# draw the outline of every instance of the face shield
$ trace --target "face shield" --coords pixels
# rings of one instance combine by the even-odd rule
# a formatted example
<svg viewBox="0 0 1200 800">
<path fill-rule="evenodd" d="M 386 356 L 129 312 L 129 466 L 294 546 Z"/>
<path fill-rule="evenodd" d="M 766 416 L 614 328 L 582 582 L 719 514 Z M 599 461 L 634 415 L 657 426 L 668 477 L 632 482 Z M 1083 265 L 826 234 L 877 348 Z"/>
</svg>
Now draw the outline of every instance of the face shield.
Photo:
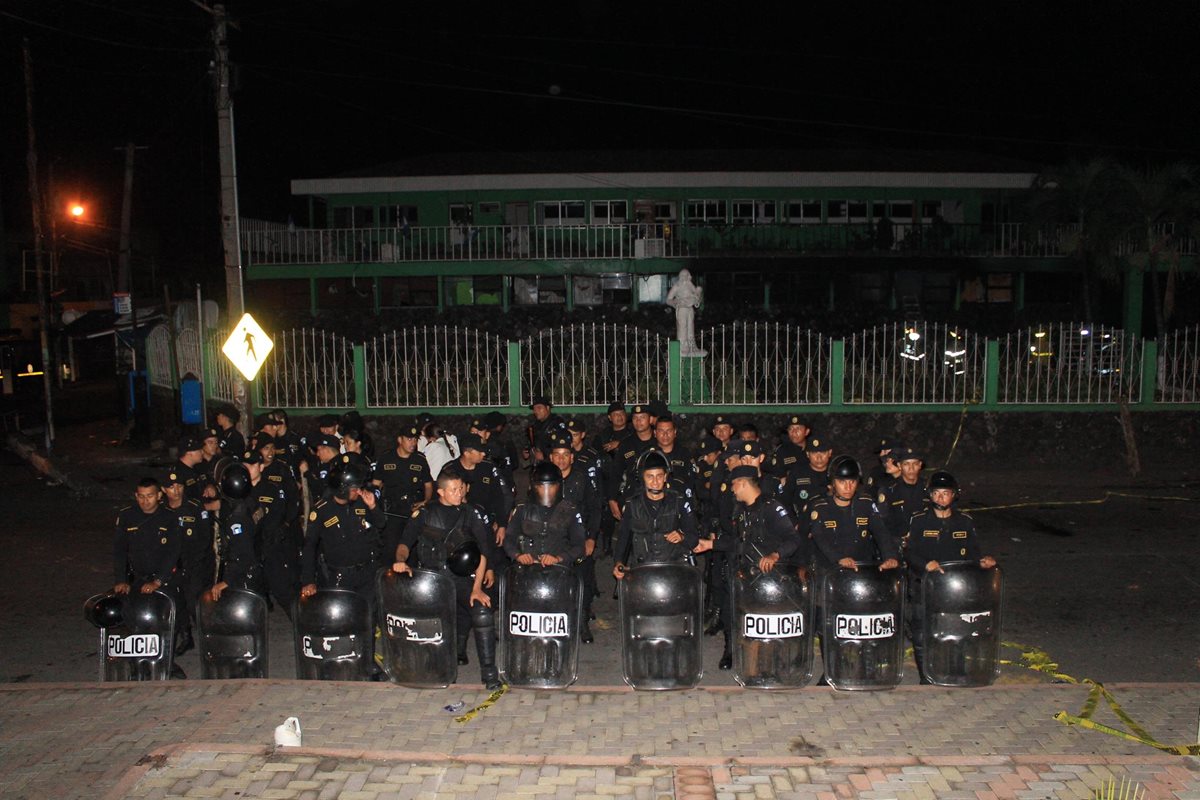
<svg viewBox="0 0 1200 800">
<path fill-rule="evenodd" d="M 547 482 L 532 485 L 531 489 L 534 500 L 538 505 L 547 508 L 556 505 L 561 491 L 561 484 L 557 482 Z"/>
</svg>

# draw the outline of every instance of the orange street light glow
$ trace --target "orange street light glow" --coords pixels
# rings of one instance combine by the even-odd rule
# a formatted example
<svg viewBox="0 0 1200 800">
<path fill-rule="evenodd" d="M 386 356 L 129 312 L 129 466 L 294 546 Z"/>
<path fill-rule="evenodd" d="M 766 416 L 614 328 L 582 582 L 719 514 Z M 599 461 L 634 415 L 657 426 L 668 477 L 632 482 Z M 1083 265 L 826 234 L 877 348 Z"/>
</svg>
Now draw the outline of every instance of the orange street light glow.
<svg viewBox="0 0 1200 800">
<path fill-rule="evenodd" d="M 85 212 L 85 208 L 82 204 L 74 203 L 69 206 L 69 212 L 72 217 L 77 219 L 82 217 Z"/>
</svg>

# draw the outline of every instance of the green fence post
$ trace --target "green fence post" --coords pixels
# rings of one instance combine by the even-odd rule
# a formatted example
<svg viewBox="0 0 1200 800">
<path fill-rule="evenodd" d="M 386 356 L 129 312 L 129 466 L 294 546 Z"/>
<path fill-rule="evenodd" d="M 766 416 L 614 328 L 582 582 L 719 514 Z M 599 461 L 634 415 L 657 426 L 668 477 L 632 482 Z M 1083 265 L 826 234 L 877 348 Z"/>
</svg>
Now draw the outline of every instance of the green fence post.
<svg viewBox="0 0 1200 800">
<path fill-rule="evenodd" d="M 362 343 L 352 345 L 353 353 L 353 373 L 355 389 L 355 407 L 361 413 L 367 410 L 366 376 L 365 347 Z"/>
<path fill-rule="evenodd" d="M 507 344 L 508 358 L 509 406 L 511 410 L 518 410 L 522 408 L 521 393 L 522 371 L 520 342 L 509 341 Z"/>
<path fill-rule="evenodd" d="M 844 377 L 845 373 L 844 352 L 844 339 L 833 339 L 830 343 L 831 347 L 830 352 L 830 409 L 835 412 L 843 410 L 844 402 Z"/>
<path fill-rule="evenodd" d="M 1158 351 L 1158 340 L 1143 340 L 1141 373 L 1140 400 L 1136 405 L 1143 408 L 1151 408 L 1157 403 Z"/>
<path fill-rule="evenodd" d="M 1000 385 L 1000 341 L 996 339 L 986 339 L 985 344 L 985 379 L 983 408 L 991 410 L 996 409 L 999 403 Z"/>
<path fill-rule="evenodd" d="M 668 343 L 668 389 L 667 406 L 683 405 L 682 390 L 681 369 L 682 365 L 680 344 L 678 340 L 670 339 Z"/>
<path fill-rule="evenodd" d="M 309 278 L 310 300 L 310 313 L 315 316 L 318 311 L 318 284 L 316 278 Z"/>
</svg>

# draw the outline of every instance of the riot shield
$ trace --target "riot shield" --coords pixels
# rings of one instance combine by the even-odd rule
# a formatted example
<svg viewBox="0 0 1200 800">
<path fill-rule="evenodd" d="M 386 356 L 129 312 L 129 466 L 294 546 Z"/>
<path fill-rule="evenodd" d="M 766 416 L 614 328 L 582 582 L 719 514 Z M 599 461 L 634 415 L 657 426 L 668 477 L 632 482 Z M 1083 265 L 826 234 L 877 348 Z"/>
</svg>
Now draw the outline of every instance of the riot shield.
<svg viewBox="0 0 1200 800">
<path fill-rule="evenodd" d="M 499 593 L 500 623 L 498 664 L 503 681 L 514 687 L 552 689 L 565 688 L 575 682 L 577 675 L 579 640 L 579 624 L 582 614 L 582 593 L 580 577 L 570 568 L 562 565 L 542 566 L 513 563 L 504 574 Z"/>
<path fill-rule="evenodd" d="M 146 594 L 134 591 L 122 597 L 121 622 L 115 626 L 100 628 L 100 680 L 109 682 L 169 680 L 172 664 L 175 621 L 175 604 L 171 597 L 161 592 Z"/>
<path fill-rule="evenodd" d="M 944 573 L 933 572 L 925 574 L 922 581 L 924 648 L 922 671 L 927 681 L 940 686 L 971 687 L 991 685 L 999 675 L 1002 576 L 999 568 L 984 569 L 976 562 L 941 562 Z"/>
<path fill-rule="evenodd" d="M 703 606 L 702 575 L 696 567 L 684 562 L 652 563 L 640 564 L 627 571 L 619 584 L 619 609 L 621 624 L 623 678 L 632 688 L 640 690 L 688 689 L 697 686 L 703 674 L 701 637 Z"/>
<path fill-rule="evenodd" d="M 382 571 L 376 580 L 381 620 L 381 652 L 383 667 L 391 682 L 417 688 L 444 688 L 457 680 L 456 626 L 456 602 L 455 587 L 450 577 L 440 572 L 416 568 L 411 576 Z"/>
<path fill-rule="evenodd" d="M 825 572 L 822 578 L 822 605 L 824 616 L 822 652 L 826 679 L 837 690 L 868 690 L 891 689 L 901 682 L 903 675 L 903 575 L 900 569 L 880 571 L 877 564 L 860 563 L 857 570 L 835 567 Z"/>
<path fill-rule="evenodd" d="M 373 649 L 373 623 L 369 604 L 366 598 L 354 591 L 332 588 L 319 590 L 308 599 L 298 598 L 294 606 L 293 622 L 295 637 L 296 673 L 297 679 L 314 680 L 340 680 L 353 681 L 369 679 Z"/>
<path fill-rule="evenodd" d="M 227 588 L 216 602 L 202 596 L 198 610 L 198 647 L 201 666 L 201 679 L 267 678 L 268 674 L 267 604 L 263 596 L 246 590 Z"/>
<path fill-rule="evenodd" d="M 781 565 L 767 574 L 745 564 L 734 576 L 732 583 L 735 628 L 732 643 L 734 677 L 741 686 L 749 688 L 782 689 L 803 687 L 811 678 L 813 656 L 811 623 L 812 615 L 812 600 L 808 582 L 797 577 L 793 568 L 783 569 Z"/>
</svg>

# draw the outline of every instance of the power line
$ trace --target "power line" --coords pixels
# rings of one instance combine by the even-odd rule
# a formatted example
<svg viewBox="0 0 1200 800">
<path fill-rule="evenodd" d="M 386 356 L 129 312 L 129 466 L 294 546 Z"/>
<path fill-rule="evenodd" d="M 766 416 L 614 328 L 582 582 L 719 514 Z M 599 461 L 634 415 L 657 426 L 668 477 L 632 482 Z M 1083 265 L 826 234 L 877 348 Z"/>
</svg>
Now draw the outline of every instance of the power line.
<svg viewBox="0 0 1200 800">
<path fill-rule="evenodd" d="M 206 48 L 194 47 L 141 45 L 128 42 L 123 42 L 76 32 L 30 19 L 22 16 L 5 11 L 0 11 L 0 15 L 35 27 L 55 32 L 70 37 L 117 47 L 139 50 L 161 52 L 205 52 Z"/>
</svg>

